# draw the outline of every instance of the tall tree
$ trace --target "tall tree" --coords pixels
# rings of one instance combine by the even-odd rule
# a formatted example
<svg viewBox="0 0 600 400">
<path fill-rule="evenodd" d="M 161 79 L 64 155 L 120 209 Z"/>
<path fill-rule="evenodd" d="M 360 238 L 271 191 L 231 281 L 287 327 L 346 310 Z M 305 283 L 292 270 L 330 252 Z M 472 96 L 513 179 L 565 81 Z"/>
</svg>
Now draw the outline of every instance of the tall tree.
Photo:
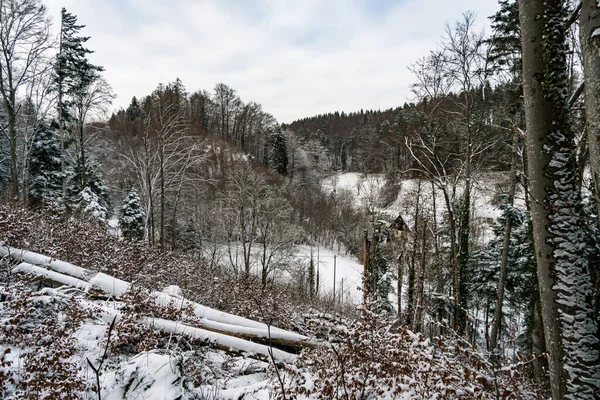
<svg viewBox="0 0 600 400">
<path fill-rule="evenodd" d="M 600 211 L 600 196 L 598 195 L 600 186 L 600 8 L 597 1 L 593 0 L 583 0 L 580 21 L 580 39 L 582 50 L 584 72 L 585 113 L 587 137 L 589 149 L 590 163 L 595 192 L 595 199 L 598 211 Z M 597 212 L 598 217 L 600 218 L 600 212 Z"/>
<path fill-rule="evenodd" d="M 566 12 L 564 2 L 559 0 L 519 0 L 519 8 L 523 57 L 523 85 L 527 133 L 528 166 L 533 230 L 545 339 L 548 352 L 550 381 L 553 399 L 595 399 L 600 391 L 600 365 L 595 334 L 597 327 L 592 307 L 588 303 L 593 291 L 588 265 L 584 253 L 585 243 L 580 212 L 581 202 L 577 176 L 574 140 L 566 96 L 567 91 L 565 29 Z"/>
<path fill-rule="evenodd" d="M 29 188 L 30 200 L 33 204 L 47 202 L 45 203 L 56 202 L 61 197 L 62 191 L 62 178 L 60 158 L 60 143 L 57 133 L 58 126 L 54 123 L 49 126 L 46 124 L 40 124 L 35 132 L 31 153 L 31 158 L 29 164 Z"/>
<path fill-rule="evenodd" d="M 120 211 L 119 224 L 123 237 L 127 239 L 142 239 L 144 235 L 144 224 L 145 218 L 140 198 L 134 187 L 131 187 L 123 201 Z"/>
<path fill-rule="evenodd" d="M 484 139 L 485 145 L 478 138 L 483 126 L 485 97 L 478 94 L 487 90 L 485 83 L 489 75 L 486 53 L 487 51 L 483 32 L 477 32 L 474 27 L 475 14 L 467 12 L 453 27 L 447 26 L 443 44 L 446 65 L 445 69 L 452 79 L 459 93 L 453 102 L 455 107 L 446 111 L 458 116 L 457 120 L 460 137 L 460 150 L 462 154 L 461 171 L 464 186 L 460 208 L 458 232 L 458 276 L 457 289 L 454 295 L 457 300 L 458 306 L 455 310 L 455 324 L 458 331 L 465 329 L 467 303 L 465 293 L 465 278 L 469 262 L 471 242 L 470 238 L 472 202 L 471 196 L 472 178 L 475 168 L 474 158 L 481 149 L 489 146 L 489 138 Z"/>
<path fill-rule="evenodd" d="M 37 68 L 38 64 L 44 62 L 47 50 L 52 46 L 49 33 L 50 22 L 46 15 L 46 7 L 38 0 L 1 0 L 0 5 L 0 94 L 7 117 L 7 125 L 6 130 L 9 143 L 10 165 L 10 188 L 11 196 L 15 199 L 19 197 L 19 189 L 17 165 L 17 141 L 18 137 L 17 118 L 21 108 L 18 96 L 21 89 L 37 76 L 44 68 Z"/>
<path fill-rule="evenodd" d="M 104 68 L 91 64 L 87 57 L 92 51 L 84 47 L 90 37 L 78 35 L 84 25 L 77 25 L 77 17 L 69 12 L 63 7 L 61 11 L 61 22 L 59 38 L 59 51 L 56 57 L 54 72 L 54 81 L 58 95 L 57 108 L 61 137 L 61 152 L 63 159 L 62 168 L 64 174 L 65 170 L 64 158 L 65 156 L 67 137 L 70 127 L 68 123 L 76 121 L 75 126 L 78 130 L 80 142 L 80 170 L 85 171 L 85 155 L 83 143 L 83 130 L 82 111 L 90 100 L 90 86 L 99 79 L 99 74 Z M 66 173 L 63 183 L 63 195 L 66 195 L 66 182 Z M 73 113 L 73 105 L 78 112 L 78 116 Z M 85 182 L 85 174 L 80 175 Z"/>
<path fill-rule="evenodd" d="M 77 160 L 77 168 L 79 172 L 80 180 L 80 185 L 82 188 L 86 186 L 88 181 L 88 176 L 84 173 L 88 168 L 88 163 L 85 150 L 86 144 L 84 133 L 85 123 L 91 113 L 106 111 L 106 107 L 111 103 L 114 96 L 111 88 L 104 78 L 98 75 L 85 87 L 81 87 L 72 94 L 72 99 L 70 102 L 70 115 L 72 115 L 78 138 L 79 149 Z"/>
<path fill-rule="evenodd" d="M 269 139 L 270 149 L 269 165 L 278 173 L 282 175 L 287 175 L 288 171 L 288 159 L 287 140 L 280 126 L 278 125 L 274 127 Z"/>
</svg>

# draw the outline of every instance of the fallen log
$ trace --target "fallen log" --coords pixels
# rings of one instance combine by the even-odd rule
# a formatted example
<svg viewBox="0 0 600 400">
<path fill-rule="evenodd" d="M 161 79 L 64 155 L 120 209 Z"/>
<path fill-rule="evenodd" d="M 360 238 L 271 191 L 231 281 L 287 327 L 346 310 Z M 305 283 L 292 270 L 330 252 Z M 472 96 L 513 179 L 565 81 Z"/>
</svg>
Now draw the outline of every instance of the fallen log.
<svg viewBox="0 0 600 400">
<path fill-rule="evenodd" d="M 161 292 L 152 292 L 151 296 L 161 305 L 166 307 L 171 306 L 191 307 L 198 319 L 198 327 L 187 324 L 189 328 L 200 329 L 204 332 L 210 332 L 216 335 L 226 336 L 262 346 L 271 346 L 278 349 L 290 350 L 295 352 L 302 348 L 316 348 L 318 344 L 303 335 L 273 327 L 269 327 L 265 324 L 230 314 L 221 312 L 181 298 Z M 130 283 L 117 279 L 105 274 L 99 273 L 88 282 L 45 268 L 23 262 L 12 269 L 13 273 L 28 275 L 37 277 L 50 286 L 70 286 L 81 290 L 96 298 L 104 292 L 110 297 L 118 298 L 129 289 Z M 202 315 L 210 315 L 231 322 L 237 322 L 244 325 L 239 325 L 211 320 Z"/>
<path fill-rule="evenodd" d="M 25 262 L 30 264 L 49 268 L 53 271 L 83 280 L 88 280 L 89 277 L 93 275 L 90 271 L 67 262 L 61 261 L 54 258 L 29 251 L 15 248 L 8 246 L 0 246 L 0 257 L 10 257 L 16 259 L 14 260 Z"/>
<path fill-rule="evenodd" d="M 229 350 L 236 350 L 251 354 L 255 354 L 263 356 L 267 358 L 272 354 L 274 360 L 289 363 L 295 363 L 297 356 L 281 350 L 228 335 L 222 334 L 199 328 L 178 322 L 162 319 L 146 318 L 144 322 L 164 332 L 183 335 L 196 340 L 206 341 L 222 349 Z"/>
</svg>

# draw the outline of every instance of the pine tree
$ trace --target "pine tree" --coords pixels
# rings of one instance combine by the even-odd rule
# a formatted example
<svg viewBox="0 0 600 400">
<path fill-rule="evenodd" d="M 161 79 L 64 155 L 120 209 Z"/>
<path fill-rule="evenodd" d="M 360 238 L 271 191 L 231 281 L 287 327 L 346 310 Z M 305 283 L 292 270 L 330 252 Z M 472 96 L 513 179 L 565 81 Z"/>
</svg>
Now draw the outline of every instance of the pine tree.
<svg viewBox="0 0 600 400">
<path fill-rule="evenodd" d="M 390 313 L 394 311 L 393 307 L 389 299 L 389 295 L 393 293 L 393 289 L 391 280 L 392 276 L 388 260 L 384 253 L 384 239 L 385 235 L 384 228 L 381 224 L 375 226 L 374 238 L 372 244 L 372 249 L 370 253 L 369 267 L 370 271 L 369 282 L 369 293 L 371 297 L 371 301 L 377 301 L 381 310 Z"/>
<path fill-rule="evenodd" d="M 136 190 L 132 187 L 128 192 L 123 201 L 120 211 L 119 224 L 123 237 L 127 239 L 143 239 L 144 233 L 144 223 L 145 217 L 140 198 Z"/>
<path fill-rule="evenodd" d="M 272 132 L 269 138 L 270 150 L 270 156 L 268 160 L 268 164 L 277 172 L 282 175 L 287 175 L 288 171 L 287 141 L 285 136 L 282 131 L 280 126 L 276 126 Z"/>
<path fill-rule="evenodd" d="M 505 289 L 505 306 L 501 319 L 503 320 L 507 309 L 513 312 L 520 312 L 527 316 L 531 314 L 530 306 L 534 292 L 535 261 L 533 247 L 533 241 L 530 234 L 531 226 L 531 217 L 527 211 L 503 203 L 500 207 L 502 214 L 495 222 L 492 228 L 494 236 L 485 246 L 474 253 L 470 263 L 472 273 L 468 277 L 468 282 L 466 282 L 467 292 L 471 294 L 469 308 L 482 308 L 490 319 L 497 303 L 497 287 L 499 276 L 506 218 L 510 218 L 513 227 L 511 231 Z M 525 340 L 526 351 L 531 354 L 530 341 Z M 532 329 L 530 321 L 528 322 L 527 331 Z"/>
<path fill-rule="evenodd" d="M 74 99 L 83 97 L 93 82 L 99 78 L 99 73 L 103 71 L 102 67 L 91 64 L 86 56 L 93 52 L 83 46 L 89 39 L 89 37 L 77 35 L 84 25 L 77 25 L 77 17 L 62 8 L 61 13 L 61 24 L 59 50 L 54 67 L 54 82 L 58 96 L 57 104 L 61 137 L 61 153 L 64 157 L 67 145 L 67 133 L 72 133 L 74 127 L 70 124 L 74 122 L 79 132 L 80 160 L 83 170 L 86 164 L 83 139 L 83 121 L 76 121 L 75 116 L 71 114 L 70 107 L 74 104 Z M 66 177 L 63 183 L 63 191 L 66 195 Z M 80 174 L 81 178 L 86 179 L 85 174 Z M 61 169 L 65 171 L 64 162 Z M 86 185 L 84 180 L 81 185 Z"/>
<path fill-rule="evenodd" d="M 183 249 L 193 252 L 201 247 L 201 242 L 200 237 L 196 229 L 196 223 L 191 217 L 188 221 L 184 231 L 181 236 L 180 242 Z"/>
<path fill-rule="evenodd" d="M 134 95 L 126 111 L 127 116 L 131 122 L 132 121 L 133 121 L 140 117 L 142 113 L 142 110 L 138 100 Z"/>
<path fill-rule="evenodd" d="M 100 219 L 105 220 L 110 216 L 111 205 L 109 199 L 109 192 L 98 169 L 93 167 L 89 164 L 85 166 L 85 170 L 82 166 L 78 159 L 76 168 L 67 168 L 66 172 L 68 181 L 67 191 L 68 203 L 76 208 L 85 211 L 89 206 L 92 211 L 88 213 L 99 217 Z M 85 179 L 81 176 L 85 173 Z M 87 183 L 82 186 L 83 181 Z M 89 203 L 97 203 L 97 205 Z"/>
<path fill-rule="evenodd" d="M 58 126 L 54 121 L 52 124 L 40 123 L 35 133 L 31 150 L 31 156 L 29 164 L 29 197 L 33 204 L 42 202 L 45 203 L 57 203 L 61 201 L 62 197 L 62 182 L 63 176 L 61 169 L 60 139 L 57 134 Z"/>
</svg>

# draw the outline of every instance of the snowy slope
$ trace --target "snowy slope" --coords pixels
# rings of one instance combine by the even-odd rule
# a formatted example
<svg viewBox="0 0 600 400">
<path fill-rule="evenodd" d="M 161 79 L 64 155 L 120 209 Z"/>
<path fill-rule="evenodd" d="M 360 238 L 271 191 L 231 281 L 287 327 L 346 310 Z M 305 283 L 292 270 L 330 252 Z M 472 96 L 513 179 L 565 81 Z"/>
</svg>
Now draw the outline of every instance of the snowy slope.
<svg viewBox="0 0 600 400">
<path fill-rule="evenodd" d="M 155 399 L 200 398 L 204 395 L 216 396 L 208 398 L 236 399 L 251 398 L 268 399 L 270 380 L 268 372 L 271 358 L 281 363 L 294 363 L 298 355 L 245 339 L 249 337 L 283 340 L 288 344 L 312 342 L 307 337 L 203 306 L 184 299 L 177 287 L 170 286 L 163 291 L 147 292 L 149 297 L 142 303 L 153 302 L 152 309 L 165 310 L 165 317 L 139 317 L 129 329 L 138 329 L 145 326 L 170 336 L 166 349 L 141 351 L 136 354 L 108 357 L 106 370 L 101 375 L 102 399 L 138 398 Z M 132 284 L 102 273 L 95 274 L 91 271 L 38 254 L 12 248 L 0 247 L 0 254 L 9 254 L 17 261 L 28 260 L 15 266 L 12 271 L 16 277 L 39 277 L 45 285 L 64 285 L 56 289 L 46 288 L 25 298 L 42 307 L 53 304 L 55 298 L 70 302 L 73 309 L 88 310 L 89 314 L 73 334 L 76 351 L 70 362 L 80 370 L 78 376 L 89 385 L 94 385 L 95 375 L 89 367 L 100 364 L 109 335 L 111 322 L 127 324 L 126 309 L 131 309 L 127 295 Z M 7 371 L 15 371 L 18 383 L 20 374 L 17 366 L 21 364 L 20 354 L 28 349 L 0 344 L 0 377 Z M 180 340 L 172 336 L 187 338 L 192 343 L 212 343 L 215 347 L 201 345 L 202 357 L 198 362 L 198 351 L 183 351 L 177 347 Z M 184 372 L 191 359 L 198 364 L 205 379 L 200 382 L 189 382 L 189 371 Z M 0 327 L 15 320 L 1 318 L 15 311 L 11 308 L 3 309 L 8 303 L 0 303 Z M 18 289 L 0 288 L 0 294 L 4 298 L 19 297 Z M 192 313 L 189 322 L 171 318 L 181 314 L 182 309 Z M 89 296 L 91 290 L 102 292 L 109 296 L 108 301 L 97 295 Z M 213 370 L 203 370 L 212 365 Z"/>
</svg>

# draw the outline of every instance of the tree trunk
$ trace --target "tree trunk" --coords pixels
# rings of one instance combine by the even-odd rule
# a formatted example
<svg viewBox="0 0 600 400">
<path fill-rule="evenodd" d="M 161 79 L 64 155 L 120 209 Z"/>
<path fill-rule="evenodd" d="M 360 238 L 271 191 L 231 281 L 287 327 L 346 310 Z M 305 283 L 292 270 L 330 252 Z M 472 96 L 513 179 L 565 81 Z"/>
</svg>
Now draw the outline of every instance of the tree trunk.
<svg viewBox="0 0 600 400">
<path fill-rule="evenodd" d="M 86 187 L 87 183 L 86 166 L 85 154 L 84 141 L 84 120 L 78 121 L 80 149 L 81 184 L 82 184 L 81 188 L 82 190 Z"/>
<path fill-rule="evenodd" d="M 61 169 L 62 179 L 62 190 L 63 202 L 66 202 L 67 188 L 67 181 L 65 159 L 66 154 L 65 141 L 65 124 L 63 112 L 63 95 L 64 97 L 63 88 L 63 73 L 61 66 L 61 62 L 58 62 L 57 78 L 58 100 L 57 104 L 58 112 L 58 117 L 60 140 Z M 59 47 L 58 56 L 62 55 L 63 47 L 63 18 L 61 15 L 61 22 L 59 36 Z"/>
<path fill-rule="evenodd" d="M 519 5 L 523 55 L 523 80 L 527 133 L 529 191 L 533 201 L 531 203 L 533 232 L 539 284 L 541 310 L 546 346 L 548 352 L 550 381 L 553 399 L 557 400 L 565 398 L 594 399 L 600 391 L 598 353 L 596 346 L 596 324 L 591 306 L 586 303 L 593 289 L 587 263 L 582 255 L 585 245 L 579 212 L 580 202 L 579 191 L 576 185 L 576 164 L 573 137 L 569 122 L 569 113 L 565 96 L 567 89 L 566 78 L 565 13 L 562 0 L 520 0 Z"/>
<path fill-rule="evenodd" d="M 450 233 L 451 264 L 452 280 L 452 291 L 454 308 L 453 323 L 453 329 L 458 330 L 459 313 L 460 281 L 458 263 L 458 256 L 456 238 L 456 224 L 453 207 L 446 187 L 443 187 L 442 190 L 448 214 L 448 225 Z"/>
<path fill-rule="evenodd" d="M 490 350 L 493 354 L 497 346 L 498 336 L 501 327 L 503 303 L 508 260 L 508 255 L 510 248 L 510 239 L 512 228 L 512 222 L 510 213 L 506 215 L 502 252 L 501 256 L 500 273 L 497 291 L 497 300 L 493 320 L 490 341 Z M 516 188 L 517 151 L 518 137 L 516 127 L 513 133 L 511 153 L 511 166 L 509 178 L 510 182 L 508 197 L 508 204 L 509 210 L 513 207 Z"/>
<path fill-rule="evenodd" d="M 161 251 L 165 251 L 165 186 L 164 163 L 164 144 L 161 139 L 159 146 L 160 146 L 159 153 L 159 160 L 160 192 L 160 247 Z"/>
<path fill-rule="evenodd" d="M 458 333 L 464 332 L 466 323 L 466 310 L 468 306 L 465 294 L 466 293 L 465 278 L 468 267 L 470 252 L 469 246 L 470 242 L 470 224 L 471 202 L 470 193 L 471 195 L 471 149 L 472 145 L 471 138 L 471 131 L 469 125 L 469 121 L 467 121 L 467 130 L 465 164 L 465 178 L 462 207 L 460 211 L 459 234 L 458 253 L 458 281 L 457 286 L 459 289 L 455 294 L 458 307 L 456 311 L 456 329 Z"/>
<path fill-rule="evenodd" d="M 420 208 L 421 182 L 419 179 L 417 182 L 417 192 L 415 204 L 414 229 L 413 243 L 410 262 L 409 266 L 407 288 L 407 310 L 406 314 L 407 322 L 409 325 L 413 323 L 414 305 L 414 296 L 415 272 L 415 268 L 418 246 L 418 236 Z"/>
<path fill-rule="evenodd" d="M 580 21 L 580 38 L 583 60 L 585 88 L 584 87 L 585 101 L 585 115 L 591 171 L 594 184 L 594 195 L 596 202 L 598 218 L 600 222 L 600 199 L 599 195 L 600 185 L 600 37 L 598 29 L 600 29 L 600 10 L 596 0 L 583 0 Z"/>
<path fill-rule="evenodd" d="M 398 318 L 401 318 L 402 312 L 402 297 L 403 275 L 403 271 L 402 264 L 404 253 L 404 247 L 402 244 L 402 249 L 397 259 L 397 308 L 397 312 Z"/>
<path fill-rule="evenodd" d="M 413 326 L 413 332 L 420 332 L 422 328 L 422 319 L 423 303 L 424 285 L 425 275 L 426 259 L 427 251 L 426 253 L 427 225 L 427 221 L 425 218 L 422 225 L 421 252 L 421 256 L 418 280 L 417 283 L 416 299 L 415 316 Z"/>
<path fill-rule="evenodd" d="M 7 114 L 9 144 L 10 148 L 10 194 L 13 201 L 18 201 L 19 196 L 19 192 L 17 168 L 17 136 L 16 121 L 15 98 L 14 92 L 10 92 L 11 104 L 5 102 L 5 107 Z"/>
<path fill-rule="evenodd" d="M 587 139 L 592 176 L 594 184 L 594 196 L 599 224 L 600 226 L 600 33 L 600 8 L 595 0 L 583 0 L 580 21 L 580 39 L 582 50 L 585 86 L 584 90 L 585 98 L 585 108 Z M 595 287 L 596 292 L 595 307 L 596 323 L 600 325 L 600 272 L 597 268 Z M 596 336 L 600 341 L 600 326 Z"/>
</svg>

